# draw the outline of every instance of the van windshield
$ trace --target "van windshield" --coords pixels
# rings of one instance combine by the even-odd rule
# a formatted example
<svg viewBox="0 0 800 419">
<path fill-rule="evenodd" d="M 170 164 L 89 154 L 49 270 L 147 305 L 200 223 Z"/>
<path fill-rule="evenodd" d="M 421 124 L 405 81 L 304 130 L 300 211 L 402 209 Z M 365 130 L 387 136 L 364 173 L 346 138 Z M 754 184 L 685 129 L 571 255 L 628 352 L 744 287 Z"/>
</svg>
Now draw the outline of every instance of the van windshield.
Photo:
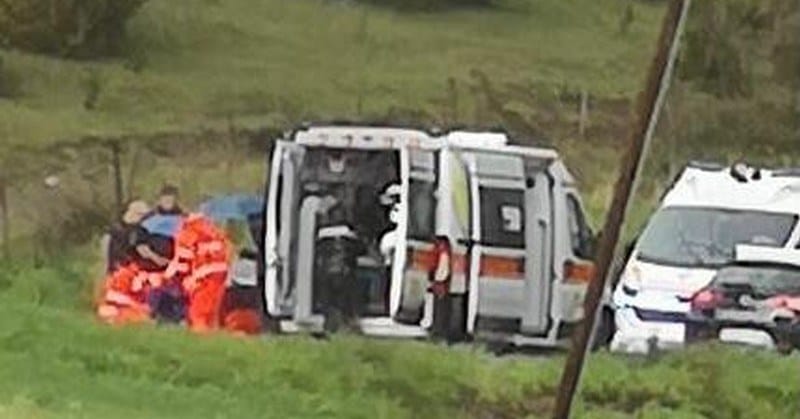
<svg viewBox="0 0 800 419">
<path fill-rule="evenodd" d="M 673 207 L 660 210 L 654 216 L 643 234 L 638 247 L 638 259 L 646 262 L 685 267 L 698 267 L 715 268 L 733 261 L 735 245 L 740 244 L 748 244 L 771 247 L 782 247 L 787 241 L 797 220 L 796 215 L 751 211 L 742 211 L 714 208 Z"/>
</svg>

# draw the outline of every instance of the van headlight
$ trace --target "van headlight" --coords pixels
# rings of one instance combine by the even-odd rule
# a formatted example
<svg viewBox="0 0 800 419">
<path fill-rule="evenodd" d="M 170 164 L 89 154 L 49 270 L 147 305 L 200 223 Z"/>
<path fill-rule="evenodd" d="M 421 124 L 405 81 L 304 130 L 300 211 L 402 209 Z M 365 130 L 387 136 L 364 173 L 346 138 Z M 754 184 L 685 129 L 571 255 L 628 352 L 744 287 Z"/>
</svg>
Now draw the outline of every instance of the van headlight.
<svg viewBox="0 0 800 419">
<path fill-rule="evenodd" d="M 620 285 L 624 294 L 631 297 L 635 297 L 642 288 L 641 270 L 634 262 L 625 269 L 621 278 Z"/>
</svg>

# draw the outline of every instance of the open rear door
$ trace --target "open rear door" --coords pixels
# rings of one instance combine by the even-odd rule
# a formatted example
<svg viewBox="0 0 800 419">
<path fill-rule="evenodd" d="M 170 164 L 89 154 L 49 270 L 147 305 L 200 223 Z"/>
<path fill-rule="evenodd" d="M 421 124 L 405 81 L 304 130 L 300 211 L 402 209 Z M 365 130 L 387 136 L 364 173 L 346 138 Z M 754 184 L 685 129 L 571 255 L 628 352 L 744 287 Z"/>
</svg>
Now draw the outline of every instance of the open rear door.
<svg viewBox="0 0 800 419">
<path fill-rule="evenodd" d="M 276 141 L 271 165 L 265 217 L 266 229 L 266 236 L 264 240 L 265 252 L 265 300 L 268 314 L 277 317 L 291 315 L 291 302 L 293 286 L 293 273 L 292 238 L 296 231 L 298 166 L 302 157 L 302 148 L 293 143 L 285 141 Z"/>
<path fill-rule="evenodd" d="M 554 151 L 505 146 L 470 151 L 470 174 L 472 209 L 472 247 L 470 257 L 470 284 L 467 332 L 538 334 L 547 330 L 549 320 L 548 315 L 551 276 L 552 230 L 549 223 L 552 218 L 551 187 L 545 168 L 556 157 Z"/>
<path fill-rule="evenodd" d="M 414 147 L 405 147 L 400 150 L 402 189 L 400 216 L 400 222 L 397 228 L 398 238 L 397 251 L 395 251 L 390 291 L 390 313 L 394 321 L 409 325 L 420 325 L 424 316 L 429 273 L 432 269 L 435 236 L 436 232 L 437 184 L 436 170 L 437 160 L 436 151 Z"/>
</svg>

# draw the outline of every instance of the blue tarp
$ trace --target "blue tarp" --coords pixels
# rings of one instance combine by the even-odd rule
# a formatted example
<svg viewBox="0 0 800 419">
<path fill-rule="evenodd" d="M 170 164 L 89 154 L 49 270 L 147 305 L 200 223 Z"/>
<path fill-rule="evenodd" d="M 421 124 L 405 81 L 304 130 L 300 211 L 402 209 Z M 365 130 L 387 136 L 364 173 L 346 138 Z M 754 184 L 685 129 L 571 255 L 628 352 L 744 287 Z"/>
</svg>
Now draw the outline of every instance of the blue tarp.
<svg viewBox="0 0 800 419">
<path fill-rule="evenodd" d="M 170 215 L 153 215 L 142 221 L 142 226 L 151 233 L 169 237 L 173 237 L 176 233 L 180 223 L 180 216 Z"/>
<path fill-rule="evenodd" d="M 263 210 L 263 199 L 255 195 L 226 195 L 209 199 L 200 206 L 199 211 L 210 218 L 216 223 L 224 223 L 230 221 L 249 221 L 252 217 L 260 215 Z M 168 215 L 154 215 L 149 217 L 142 222 L 142 226 L 151 233 L 162 235 L 168 237 L 174 237 L 180 224 L 180 216 Z"/>
<path fill-rule="evenodd" d="M 211 218 L 216 222 L 237 221 L 247 221 L 252 217 L 261 214 L 263 210 L 263 200 L 260 196 L 240 194 L 242 195 L 228 195 L 215 197 L 203 203 L 200 207 L 200 211 Z"/>
</svg>

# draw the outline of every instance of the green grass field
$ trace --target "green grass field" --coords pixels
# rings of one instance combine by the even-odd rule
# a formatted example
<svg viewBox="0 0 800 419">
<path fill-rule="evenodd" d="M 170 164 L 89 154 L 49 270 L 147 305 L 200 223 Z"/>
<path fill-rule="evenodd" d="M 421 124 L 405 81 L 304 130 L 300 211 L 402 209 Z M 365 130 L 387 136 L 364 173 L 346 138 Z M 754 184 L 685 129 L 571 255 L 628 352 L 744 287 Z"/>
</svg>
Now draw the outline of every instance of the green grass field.
<svg viewBox="0 0 800 419">
<path fill-rule="evenodd" d="M 115 329 L 97 324 L 89 313 L 90 271 L 81 263 L 69 262 L 42 268 L 19 267 L 0 270 L 0 417 L 5 418 L 410 418 L 547 418 L 562 363 L 562 356 L 543 358 L 518 357 L 495 358 L 476 347 L 447 348 L 425 343 L 372 340 L 342 336 L 326 342 L 299 337 L 267 336 L 260 340 L 218 336 L 195 337 L 182 330 L 150 327 Z M 711 346 L 653 359 L 628 359 L 600 353 L 590 359 L 576 418 L 797 418 L 800 408 L 800 358 Z"/>
<path fill-rule="evenodd" d="M 637 91 L 651 53 L 661 13 L 660 7 L 637 3 L 635 20 L 628 33 L 620 34 L 618 23 L 626 2 L 621 0 L 584 0 L 531 2 L 510 0 L 493 9 L 467 10 L 430 14 L 408 14 L 336 1 L 311 0 L 289 1 L 276 0 L 186 1 L 151 0 L 131 24 L 132 51 L 129 56 L 101 63 L 66 61 L 9 51 L 4 52 L 6 66 L 22 80 L 20 98 L 0 101 L 0 137 L 4 143 L 51 143 L 91 134 L 106 135 L 195 130 L 202 127 L 224 126 L 230 117 L 243 125 L 291 124 L 303 119 L 360 118 L 384 118 L 394 110 L 426 110 L 445 94 L 448 78 L 467 81 L 472 70 L 480 70 L 497 83 L 530 84 L 545 95 L 560 89 L 585 89 L 601 98 L 630 97 Z M 83 109 L 90 79 L 100 84 L 100 95 L 94 110 Z M 463 121 L 469 121 L 470 98 L 465 98 Z"/>
<path fill-rule="evenodd" d="M 662 10 L 658 2 L 630 2 L 623 0 L 505 0 L 493 9 L 456 10 L 435 14 L 403 13 L 334 0 L 151 0 L 131 24 L 132 49 L 127 56 L 100 62 L 65 61 L 14 51 L 1 51 L 5 68 L 21 80 L 19 97 L 0 100 L 0 145 L 46 146 L 88 135 L 108 136 L 197 131 L 207 128 L 285 126 L 312 119 L 400 119 L 408 115 L 436 122 L 449 112 L 448 122 L 482 123 L 480 92 L 473 92 L 476 71 L 486 75 L 508 99 L 507 108 L 530 116 L 560 150 L 579 177 L 595 222 L 602 216 L 608 196 L 629 102 L 639 88 L 650 58 Z M 61 250 L 59 257 L 36 269 L 23 262 L 0 265 L 0 418 L 408 418 L 425 417 L 493 419 L 548 417 L 563 358 L 493 357 L 478 347 L 445 348 L 431 344 L 339 337 L 329 341 L 270 336 L 254 341 L 223 336 L 196 337 L 179 330 L 149 327 L 116 330 L 96 324 L 90 312 L 95 269 L 87 268 L 88 251 Z M 628 359 L 602 353 L 591 358 L 576 411 L 579 418 L 799 418 L 800 408 L 800 363 L 797 358 L 723 347 L 704 347 L 652 359 Z M 130 190 L 149 197 L 165 178 L 180 184 L 190 199 L 225 190 L 257 191 L 263 178 L 263 155 L 216 154 L 186 152 L 182 159 L 153 159 Z M 13 192 L 12 214 L 23 232 L 52 220 L 49 213 L 62 205 L 34 179 Z M 592 110 L 593 130 L 586 139 L 575 138 L 575 106 L 558 98 L 587 90 L 599 105 Z M 633 215 L 635 223 L 645 219 L 657 190 L 651 186 Z M 443 109 L 451 77 L 460 88 L 456 109 Z M 633 4 L 633 25 L 623 34 L 619 22 L 626 5 Z M 94 110 L 83 107 L 92 84 L 100 90 Z M 65 171 L 64 182 L 80 175 Z"/>
</svg>

